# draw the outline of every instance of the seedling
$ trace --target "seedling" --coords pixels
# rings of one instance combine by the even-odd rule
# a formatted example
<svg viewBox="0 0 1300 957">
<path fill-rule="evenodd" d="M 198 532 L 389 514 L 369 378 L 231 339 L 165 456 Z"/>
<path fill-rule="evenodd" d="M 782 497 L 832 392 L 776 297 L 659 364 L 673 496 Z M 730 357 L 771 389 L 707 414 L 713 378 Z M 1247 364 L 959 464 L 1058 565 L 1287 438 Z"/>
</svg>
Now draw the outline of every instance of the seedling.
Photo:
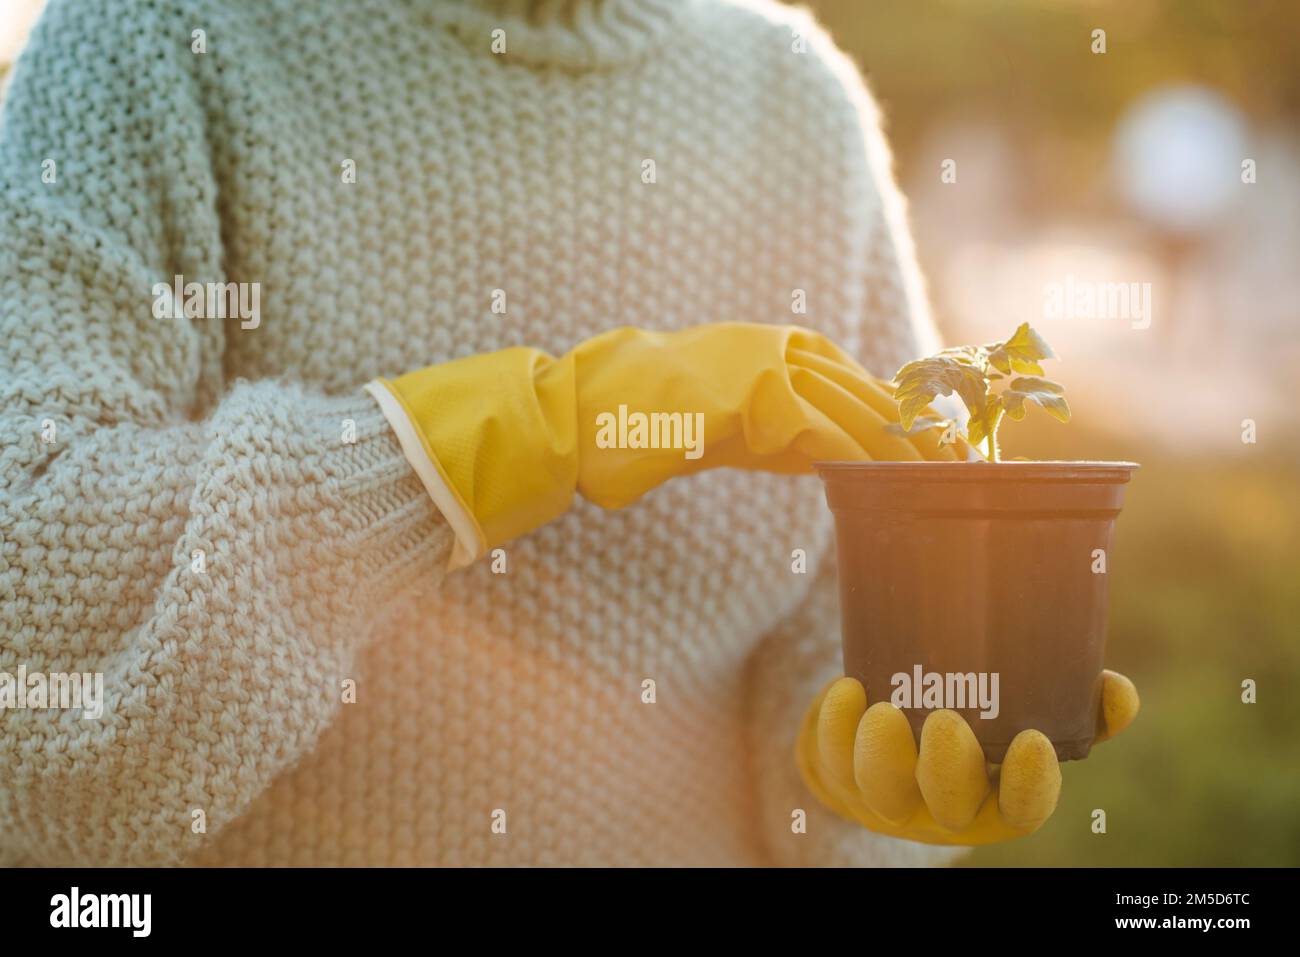
<svg viewBox="0 0 1300 957">
<path fill-rule="evenodd" d="M 1026 402 L 1036 403 L 1060 422 L 1068 422 L 1071 414 L 1060 384 L 1044 378 L 1039 360 L 1057 357 L 1047 343 L 1028 323 L 1022 323 L 1008 340 L 977 346 L 964 346 L 945 349 L 930 357 L 909 362 L 894 376 L 895 398 L 899 403 L 900 423 L 890 429 L 905 435 L 917 429 L 943 428 L 942 446 L 954 432 L 955 423 L 930 416 L 920 416 L 938 395 L 958 394 L 971 415 L 964 431 L 967 442 L 978 451 L 982 442 L 987 461 L 999 462 L 998 431 L 1006 416 L 1019 421 L 1027 414 Z M 995 391 L 993 383 L 1015 376 Z"/>
</svg>

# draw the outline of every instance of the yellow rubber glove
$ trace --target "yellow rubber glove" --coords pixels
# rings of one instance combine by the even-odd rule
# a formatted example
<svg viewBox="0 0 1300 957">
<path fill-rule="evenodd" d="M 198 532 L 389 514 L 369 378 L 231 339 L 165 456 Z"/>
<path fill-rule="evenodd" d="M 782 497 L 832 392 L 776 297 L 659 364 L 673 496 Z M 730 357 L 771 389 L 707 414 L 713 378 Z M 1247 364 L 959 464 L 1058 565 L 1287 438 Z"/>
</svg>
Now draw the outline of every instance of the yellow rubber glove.
<svg viewBox="0 0 1300 957">
<path fill-rule="evenodd" d="M 815 699 L 802 720 L 795 755 L 803 779 L 815 796 L 832 811 L 882 834 L 928 844 L 977 845 L 993 843 L 1032 833 L 1053 814 L 1060 794 L 1061 772 L 1050 740 L 1036 730 L 1023 730 L 1012 741 L 1001 765 L 988 765 L 972 729 L 955 711 L 938 710 L 930 714 L 923 725 L 919 750 L 904 713 L 886 701 L 868 707 L 863 686 L 854 678 L 841 678 L 828 685 Z M 1134 719 L 1140 706 L 1136 690 L 1127 677 L 1105 670 L 1097 741 L 1102 741 L 1120 732 Z"/>
<path fill-rule="evenodd" d="M 575 492 L 606 508 L 622 508 L 668 478 L 723 466 L 787 473 L 808 472 L 814 461 L 956 459 L 965 446 L 940 448 L 933 430 L 906 437 L 885 431 L 885 424 L 899 421 L 892 391 L 821 334 L 795 326 L 719 322 L 668 334 L 623 327 L 592 338 L 558 359 L 536 349 L 518 347 L 456 360 L 367 385 L 393 426 L 407 456 L 458 537 L 452 567 L 466 564 L 499 544 L 553 520 L 569 508 Z M 678 414 L 670 423 L 677 448 L 618 447 L 620 418 L 653 413 Z M 626 445 L 636 445 L 638 436 L 625 429 Z"/>
</svg>

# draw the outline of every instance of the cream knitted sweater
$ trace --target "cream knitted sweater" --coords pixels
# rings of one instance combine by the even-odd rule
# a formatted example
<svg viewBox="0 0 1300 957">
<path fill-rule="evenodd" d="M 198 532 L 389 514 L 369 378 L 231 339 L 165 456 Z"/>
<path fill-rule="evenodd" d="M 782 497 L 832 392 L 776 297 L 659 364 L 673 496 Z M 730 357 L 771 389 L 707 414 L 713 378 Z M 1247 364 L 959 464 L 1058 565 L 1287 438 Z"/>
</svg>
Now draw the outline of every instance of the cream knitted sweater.
<svg viewBox="0 0 1300 957">
<path fill-rule="evenodd" d="M 0 673 L 103 673 L 103 716 L 39 707 L 0 711 L 0 864 L 294 864 L 298 865 L 916 863 L 950 860 L 952 852 L 881 838 L 825 812 L 801 785 L 791 755 L 798 718 L 816 690 L 839 670 L 830 519 L 818 480 L 716 471 L 673 481 L 619 513 L 584 503 L 490 561 L 443 577 L 451 537 L 363 385 L 368 380 L 512 344 L 559 352 L 616 324 L 668 329 L 723 319 L 810 324 L 885 374 L 915 352 L 926 327 L 913 258 L 874 109 L 854 71 L 806 15 L 762 0 L 564 0 L 549 3 L 409 0 L 51 0 L 7 91 L 0 143 Z M 258 320 L 155 317 L 156 285 L 183 281 L 259 283 Z M 792 571 L 794 549 L 807 553 L 808 573 Z M 791 829 L 796 809 L 807 812 L 807 834 Z"/>
</svg>

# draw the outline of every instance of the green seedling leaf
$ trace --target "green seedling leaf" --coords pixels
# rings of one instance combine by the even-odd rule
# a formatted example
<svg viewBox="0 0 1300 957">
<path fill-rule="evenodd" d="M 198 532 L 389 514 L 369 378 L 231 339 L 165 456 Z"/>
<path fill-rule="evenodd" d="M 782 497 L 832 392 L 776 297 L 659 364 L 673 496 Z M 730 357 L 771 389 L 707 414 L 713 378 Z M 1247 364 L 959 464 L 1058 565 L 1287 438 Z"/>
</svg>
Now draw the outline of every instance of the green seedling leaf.
<svg viewBox="0 0 1300 957">
<path fill-rule="evenodd" d="M 972 365 L 982 369 L 987 368 L 988 356 L 984 347 L 974 346 L 962 346 L 945 349 L 937 353 L 937 357 L 949 358 L 966 365 Z"/>
<path fill-rule="evenodd" d="M 1070 411 L 1067 403 L 1063 396 L 1064 387 L 1053 381 L 1037 377 L 1019 377 L 1012 380 L 1007 388 L 1000 395 L 1007 414 L 1014 420 L 1022 420 L 1026 414 L 1025 401 L 1031 401 L 1037 403 L 1046 411 L 1061 422 L 1068 422 L 1070 418 Z"/>
<path fill-rule="evenodd" d="M 911 362 L 904 366 L 894 378 L 897 385 L 894 395 L 900 406 L 900 420 L 904 429 L 910 430 L 916 417 L 930 405 L 937 396 L 952 394 L 955 390 L 966 401 L 966 395 L 982 395 L 988 390 L 983 372 L 976 366 L 949 355 L 938 355 Z"/>
<path fill-rule="evenodd" d="M 962 346 L 945 349 L 933 356 L 906 363 L 894 378 L 894 397 L 899 404 L 900 424 L 885 427 L 896 434 L 907 435 L 918 429 L 950 426 L 949 421 L 920 416 L 938 396 L 958 394 L 971 415 L 966 426 L 967 442 L 978 451 L 979 444 L 987 442 L 988 460 L 998 462 L 997 432 L 1004 418 L 1024 419 L 1027 402 L 1034 402 L 1060 421 L 1069 422 L 1070 412 L 1061 384 L 1042 378 L 1041 359 L 1055 358 L 1055 352 L 1027 323 L 1022 323 L 1008 340 L 977 346 Z M 992 392 L 992 383 L 1016 375 L 1000 392 Z"/>
<path fill-rule="evenodd" d="M 1046 341 L 1026 323 L 1022 323 L 1007 341 L 1000 343 L 992 343 L 985 347 L 988 351 L 988 361 L 996 369 L 1005 375 L 1020 373 L 1035 375 L 1042 375 L 1043 371 L 1037 360 L 1057 357 Z"/>
</svg>

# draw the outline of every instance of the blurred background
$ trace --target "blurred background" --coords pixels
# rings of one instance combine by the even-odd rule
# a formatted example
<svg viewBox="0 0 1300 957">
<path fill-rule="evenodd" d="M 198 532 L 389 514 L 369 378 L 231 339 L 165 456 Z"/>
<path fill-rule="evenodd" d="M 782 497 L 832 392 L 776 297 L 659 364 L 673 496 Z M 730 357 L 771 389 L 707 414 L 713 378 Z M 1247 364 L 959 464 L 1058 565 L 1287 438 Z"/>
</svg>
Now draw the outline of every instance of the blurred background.
<svg viewBox="0 0 1300 957">
<path fill-rule="evenodd" d="M 1027 839 L 973 853 L 976 865 L 1300 865 L 1300 422 L 1293 386 L 1300 378 L 1300 4 L 1286 0 L 985 0 L 815 0 L 809 6 L 864 72 L 882 107 L 938 326 L 949 345 L 1000 339 L 1030 320 L 1061 355 L 1046 372 L 1066 385 L 1075 420 L 1067 426 L 1034 414 L 1003 429 L 1005 456 L 1130 459 L 1142 464 L 1129 489 L 1110 565 L 1112 601 L 1108 665 L 1133 677 L 1143 698 L 1142 714 L 1121 740 L 1065 767 L 1062 806 L 1041 832 Z M 1150 284 L 1149 317 L 1052 309 L 1048 291 L 1069 289 L 1070 276 L 1077 291 L 1112 283 Z M 1107 835 L 1089 830 L 1094 808 L 1107 811 Z M 1240 701 L 1246 678 L 1258 683 L 1258 704 Z M 1246 419 L 1254 421 L 1254 443 L 1242 442 Z"/>
<path fill-rule="evenodd" d="M 939 329 L 949 344 L 1005 339 L 1019 322 L 1032 321 L 1062 357 L 1047 372 L 1065 383 L 1075 419 L 1068 427 L 1034 414 L 1002 432 L 1006 457 L 1131 459 L 1143 463 L 1131 486 L 1110 564 L 1112 600 L 1109 665 L 1134 677 L 1143 698 L 1143 713 L 1121 741 L 1067 766 L 1061 808 L 1038 835 L 971 855 L 977 865 L 1300 865 L 1300 416 L 1290 387 L 1300 376 L 1300 4 L 1288 0 L 815 0 L 808 4 L 866 75 L 881 104 Z M 40 0 L 0 0 L 0 77 L 16 55 Z M 1139 294 L 1089 317 L 1082 296 L 1122 284 Z M 1095 808 L 1107 812 L 1107 834 L 1090 831 Z M 1241 703 L 1243 680 L 1258 686 L 1258 704 Z"/>
</svg>

